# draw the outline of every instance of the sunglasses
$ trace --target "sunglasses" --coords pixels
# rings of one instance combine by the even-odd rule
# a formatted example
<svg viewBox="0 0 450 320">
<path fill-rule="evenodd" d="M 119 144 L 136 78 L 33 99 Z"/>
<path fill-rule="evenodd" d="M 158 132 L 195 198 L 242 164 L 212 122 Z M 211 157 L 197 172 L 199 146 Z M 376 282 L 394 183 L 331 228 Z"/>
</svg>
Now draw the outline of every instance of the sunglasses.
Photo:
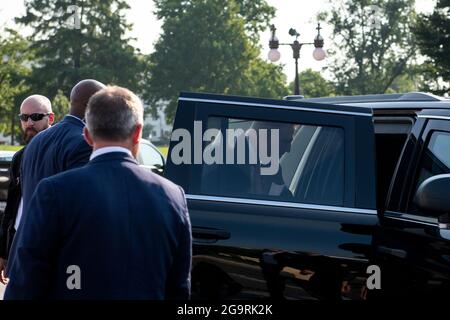
<svg viewBox="0 0 450 320">
<path fill-rule="evenodd" d="M 19 116 L 20 120 L 24 122 L 28 121 L 29 118 L 34 122 L 42 120 L 44 117 L 49 115 L 51 113 L 35 113 L 31 114 L 19 114 Z"/>
</svg>

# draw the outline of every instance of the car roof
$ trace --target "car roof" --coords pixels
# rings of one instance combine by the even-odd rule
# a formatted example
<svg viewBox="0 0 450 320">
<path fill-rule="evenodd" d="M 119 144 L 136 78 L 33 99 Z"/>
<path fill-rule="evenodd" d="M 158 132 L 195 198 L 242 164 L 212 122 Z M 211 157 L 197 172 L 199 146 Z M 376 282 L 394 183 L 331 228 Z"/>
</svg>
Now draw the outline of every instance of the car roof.
<svg viewBox="0 0 450 320">
<path fill-rule="evenodd" d="M 311 98 L 305 99 L 301 96 L 288 96 L 284 98 L 283 107 L 294 109 L 298 106 L 298 110 L 305 109 L 327 112 L 333 112 L 381 115 L 385 113 L 406 114 L 417 114 L 417 111 L 430 110 L 439 110 L 436 112 L 441 112 L 446 109 L 450 110 L 450 99 L 426 93 L 418 92 L 411 92 L 409 93 L 387 94 L 376 94 L 370 95 Z M 178 100 L 193 101 L 197 101 L 228 104 L 234 103 L 272 107 L 276 108 L 280 106 L 279 100 L 268 99 L 264 98 L 247 97 L 201 93 L 181 92 Z"/>
<path fill-rule="evenodd" d="M 150 143 L 152 142 L 146 139 L 142 138 L 141 137 L 140 142 L 143 143 L 154 146 L 153 143 Z"/>
<path fill-rule="evenodd" d="M 450 119 L 450 110 L 444 109 L 435 109 L 431 110 L 424 110 L 417 115 L 424 117 L 428 117 L 432 118 L 434 116 L 442 116 L 447 118 Z"/>
<path fill-rule="evenodd" d="M 410 92 L 408 93 L 382 94 L 352 95 L 354 96 L 336 96 L 324 97 L 310 98 L 306 99 L 300 95 L 292 95 L 284 97 L 285 100 L 294 100 L 298 101 L 301 100 L 313 102 L 328 103 L 334 103 L 338 104 L 343 103 L 356 103 L 379 102 L 384 102 L 417 101 L 444 101 L 448 99 L 435 95 L 429 93 L 419 92 Z"/>
<path fill-rule="evenodd" d="M 244 105 L 277 109 L 278 108 L 283 109 L 300 110 L 306 110 L 318 112 L 341 113 L 360 115 L 372 115 L 372 108 L 369 106 L 364 107 L 358 106 L 352 106 L 347 104 L 343 105 L 317 103 L 304 100 L 284 100 L 280 104 L 280 100 L 263 98 L 250 97 L 225 95 L 205 93 L 181 92 L 178 100 L 188 102 L 192 101 L 228 105 Z"/>
<path fill-rule="evenodd" d="M 414 110 L 437 109 L 450 109 L 450 101 L 437 101 L 433 102 L 427 101 L 412 101 L 410 102 L 381 102 L 359 103 L 346 103 L 345 105 L 364 107 L 369 107 L 374 110 L 380 109 L 387 110 Z"/>
<path fill-rule="evenodd" d="M 17 151 L 7 150 L 0 150 L 0 156 L 13 156 L 16 152 Z"/>
<path fill-rule="evenodd" d="M 300 101 L 318 103 L 341 105 L 360 107 L 364 108 L 392 110 L 392 109 L 407 110 L 440 109 L 450 109 L 450 99 L 423 92 L 412 92 L 408 93 L 388 94 L 357 95 L 359 96 L 347 96 L 327 97 L 311 98 L 305 99 L 300 96 L 288 96 L 284 98 L 289 101 Z"/>
<path fill-rule="evenodd" d="M 14 151 L 4 150 L 0 150 L 0 162 L 2 162 L 2 166 L 4 166 L 5 161 L 7 163 L 8 163 L 12 161 L 13 157 L 16 152 Z M 5 168 L 2 168 L 2 169 L 3 170 Z"/>
</svg>

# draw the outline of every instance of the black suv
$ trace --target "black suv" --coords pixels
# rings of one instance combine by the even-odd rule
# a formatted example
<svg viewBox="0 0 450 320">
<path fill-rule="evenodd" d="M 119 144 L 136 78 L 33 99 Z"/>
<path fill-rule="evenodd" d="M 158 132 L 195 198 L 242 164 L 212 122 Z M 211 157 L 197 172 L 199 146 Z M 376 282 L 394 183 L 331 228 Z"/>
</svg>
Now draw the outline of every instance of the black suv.
<svg viewBox="0 0 450 320">
<path fill-rule="evenodd" d="M 194 240 L 192 278 L 193 297 L 203 299 L 252 299 L 256 298 L 301 299 L 358 299 L 412 296 L 416 297 L 450 296 L 450 100 L 422 93 L 303 99 L 296 97 L 278 100 L 191 93 L 181 93 L 179 100 L 165 176 L 183 187 L 187 195 Z M 275 175 L 263 177 L 257 169 L 268 168 L 267 157 L 257 157 L 257 165 L 246 165 L 252 147 L 247 134 L 251 128 L 279 128 L 279 168 Z M 245 135 L 240 148 L 249 153 L 243 158 L 225 158 L 229 148 L 238 149 L 239 134 L 228 135 L 230 129 Z M 190 132 L 192 139 L 181 139 L 182 132 Z M 190 147 L 194 152 L 181 151 L 180 144 Z"/>
</svg>

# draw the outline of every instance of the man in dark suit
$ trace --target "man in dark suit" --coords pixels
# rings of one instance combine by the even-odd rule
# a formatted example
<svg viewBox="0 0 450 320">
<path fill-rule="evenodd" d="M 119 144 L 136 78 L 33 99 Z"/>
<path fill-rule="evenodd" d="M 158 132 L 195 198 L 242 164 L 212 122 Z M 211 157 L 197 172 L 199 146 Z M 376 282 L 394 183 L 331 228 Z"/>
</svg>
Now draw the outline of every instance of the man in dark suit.
<svg viewBox="0 0 450 320">
<path fill-rule="evenodd" d="M 0 283 L 6 284 L 7 280 L 5 274 L 5 270 L 12 241 L 16 230 L 15 225 L 17 215 L 21 213 L 22 208 L 21 201 L 22 196 L 20 182 L 20 166 L 23 153 L 26 148 L 23 148 L 15 153 L 12 160 L 10 170 L 10 176 L 7 201 L 5 209 L 1 219 L 0 234 Z M 49 99 L 41 95 L 33 95 L 26 98 L 22 103 L 20 107 L 20 113 L 19 117 L 23 134 L 23 142 L 27 144 L 39 132 L 50 127 L 54 120 L 54 115 L 52 111 L 51 103 Z"/>
<path fill-rule="evenodd" d="M 192 241 L 190 223 L 184 192 L 180 187 L 159 176 L 140 167 L 134 158 L 138 152 L 143 123 L 143 107 L 138 98 L 128 90 L 118 87 L 108 87 L 93 96 L 89 102 L 86 117 L 85 139 L 94 147 L 90 162 L 84 167 L 71 170 L 43 180 L 32 197 L 29 208 L 17 233 L 10 272 L 10 280 L 5 293 L 5 299 L 188 299 L 190 292 L 190 274 Z"/>
<path fill-rule="evenodd" d="M 71 92 L 70 99 L 70 107 L 69 114 L 64 117 L 64 119 L 49 129 L 35 137 L 29 144 L 24 153 L 21 168 L 23 201 L 23 205 L 25 214 L 32 195 L 38 184 L 42 179 L 70 169 L 85 165 L 89 160 L 92 149 L 86 142 L 83 137 L 82 132 L 84 125 L 83 121 L 87 104 L 90 97 L 97 92 L 106 86 L 95 80 L 88 79 L 82 81 L 75 85 Z"/>
</svg>

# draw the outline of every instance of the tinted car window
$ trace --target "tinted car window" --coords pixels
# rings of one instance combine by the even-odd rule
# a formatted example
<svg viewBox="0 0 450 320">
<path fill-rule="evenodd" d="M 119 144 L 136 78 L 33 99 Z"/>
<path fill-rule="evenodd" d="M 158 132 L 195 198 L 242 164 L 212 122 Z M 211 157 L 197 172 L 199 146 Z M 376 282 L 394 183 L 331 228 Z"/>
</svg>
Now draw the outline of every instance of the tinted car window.
<svg viewBox="0 0 450 320">
<path fill-rule="evenodd" d="M 417 190 L 421 183 L 430 177 L 437 175 L 450 173 L 450 133 L 438 131 L 434 131 L 431 136 L 423 154 L 420 164 L 419 173 L 416 184 L 415 190 Z M 421 212 L 413 202 L 413 198 L 411 200 L 409 213 L 422 214 Z"/>
<path fill-rule="evenodd" d="M 432 135 L 428 148 L 433 154 L 436 158 L 436 162 L 443 165 L 443 170 L 448 170 L 450 167 L 450 133 L 437 132 Z"/>
<path fill-rule="evenodd" d="M 344 197 L 344 132 L 343 128 L 307 125 L 292 123 L 211 117 L 208 121 L 208 129 L 215 129 L 220 135 L 212 137 L 211 142 L 205 142 L 204 149 L 212 155 L 218 162 L 203 164 L 201 172 L 201 182 L 196 192 L 205 195 L 214 195 L 315 204 L 332 205 L 342 205 Z"/>
<path fill-rule="evenodd" d="M 439 174 L 450 173 L 450 133 L 442 132 L 434 132 L 431 137 L 427 146 L 421 162 L 419 177 L 417 183 L 417 187 L 425 180 L 430 177 Z"/>
</svg>

